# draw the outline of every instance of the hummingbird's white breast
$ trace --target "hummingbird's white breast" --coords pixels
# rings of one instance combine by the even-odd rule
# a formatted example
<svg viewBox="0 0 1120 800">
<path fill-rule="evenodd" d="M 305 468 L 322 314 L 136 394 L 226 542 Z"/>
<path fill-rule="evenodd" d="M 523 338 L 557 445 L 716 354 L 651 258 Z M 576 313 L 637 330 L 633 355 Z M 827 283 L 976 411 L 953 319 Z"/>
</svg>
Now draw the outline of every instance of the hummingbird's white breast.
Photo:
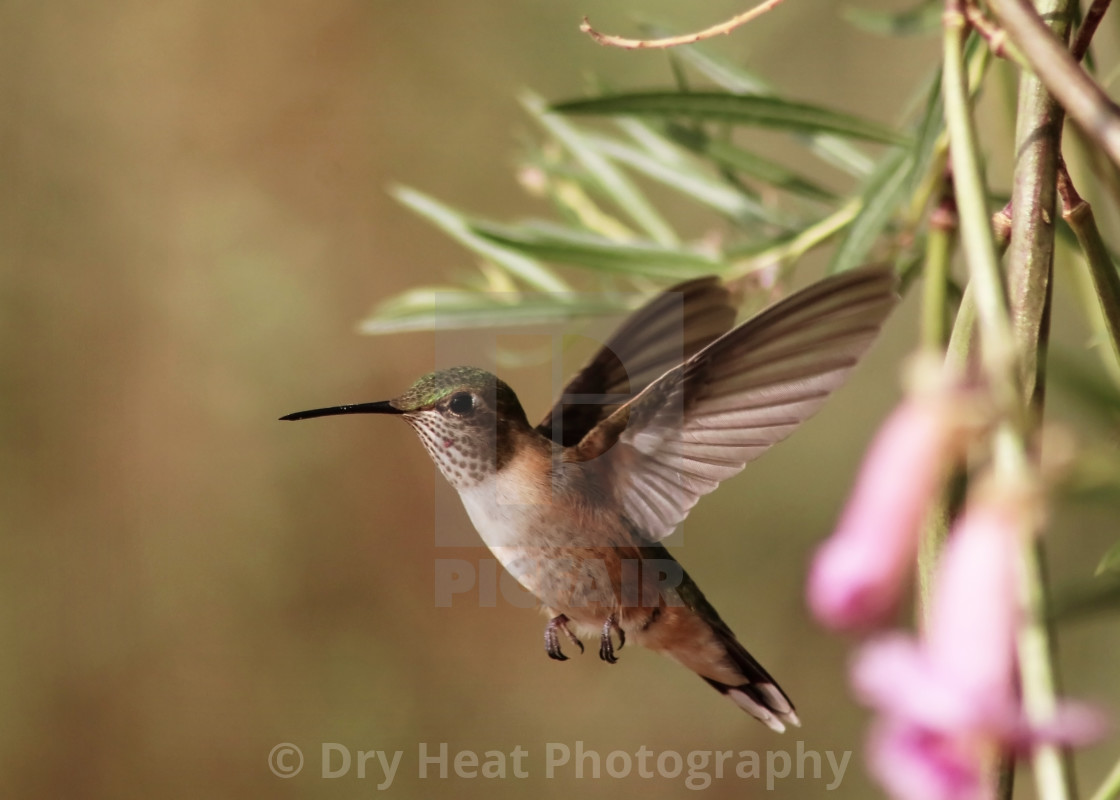
<svg viewBox="0 0 1120 800">
<path fill-rule="evenodd" d="M 552 463 L 549 452 L 524 450 L 501 470 L 474 485 L 458 488 L 462 502 L 475 528 L 503 567 L 548 608 L 568 615 L 576 625 L 586 623 L 592 631 L 601 628 L 604 609 L 616 606 L 614 581 L 618 559 L 618 548 L 633 544 L 615 512 L 586 500 L 587 494 L 576 487 L 584 479 L 582 463 Z"/>
<path fill-rule="evenodd" d="M 518 463 L 529 459 L 517 458 L 501 472 L 493 473 L 481 482 L 458 489 L 461 499 L 471 521 L 485 543 L 506 569 L 528 589 L 536 593 L 540 580 L 533 577 L 544 550 L 563 546 L 569 542 L 562 525 L 558 523 L 555 499 L 542 483 L 547 483 L 547 474 L 540 474 Z"/>
</svg>

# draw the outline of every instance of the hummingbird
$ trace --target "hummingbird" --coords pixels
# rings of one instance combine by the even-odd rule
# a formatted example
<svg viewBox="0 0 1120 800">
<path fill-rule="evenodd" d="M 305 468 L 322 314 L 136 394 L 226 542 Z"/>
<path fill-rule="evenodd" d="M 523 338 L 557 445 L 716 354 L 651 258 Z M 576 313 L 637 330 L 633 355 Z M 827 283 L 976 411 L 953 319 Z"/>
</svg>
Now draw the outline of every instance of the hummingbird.
<svg viewBox="0 0 1120 800">
<path fill-rule="evenodd" d="M 412 427 L 440 471 L 458 493 L 472 523 L 497 559 L 537 599 L 548 617 L 544 637 L 547 656 L 564 662 L 561 635 L 583 653 L 582 637 L 598 638 L 600 659 L 613 664 L 624 644 L 632 641 L 676 660 L 774 731 L 801 725 L 793 703 L 762 665 L 746 649 L 661 541 L 676 529 L 699 500 L 810 418 L 842 383 L 871 344 L 897 299 L 895 274 L 887 267 L 865 267 L 826 278 L 777 302 L 736 327 L 733 293 L 715 277 L 696 278 L 667 290 L 633 313 L 574 377 L 541 423 L 532 426 L 513 389 L 487 370 L 466 366 L 433 371 L 395 399 L 302 411 L 280 418 L 287 421 L 347 414 L 398 415 Z"/>
</svg>

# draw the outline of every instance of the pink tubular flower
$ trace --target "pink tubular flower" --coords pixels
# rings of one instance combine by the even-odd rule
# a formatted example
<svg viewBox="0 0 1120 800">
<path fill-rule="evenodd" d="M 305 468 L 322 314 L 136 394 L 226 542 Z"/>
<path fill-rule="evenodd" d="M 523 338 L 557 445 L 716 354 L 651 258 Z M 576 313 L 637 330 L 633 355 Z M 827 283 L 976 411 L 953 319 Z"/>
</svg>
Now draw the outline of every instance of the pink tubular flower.
<svg viewBox="0 0 1120 800">
<path fill-rule="evenodd" d="M 1016 576 L 1018 549 L 1028 511 L 1008 498 L 987 498 L 969 507 L 949 539 L 938 572 L 927 629 L 919 640 L 899 633 L 870 642 L 861 649 L 853 669 L 853 681 L 860 699 L 879 712 L 869 746 L 871 771 L 893 796 L 907 800 L 971 800 L 990 797 L 999 755 L 1042 741 L 1084 742 L 1100 732 L 1100 718 L 1082 709 L 1066 707 L 1046 729 L 1032 728 L 1023 717 L 1017 693 L 1014 637 L 1017 624 Z"/>
<path fill-rule="evenodd" d="M 938 569 L 927 629 L 919 641 L 906 634 L 891 634 L 865 644 L 858 657 L 852 674 L 858 695 L 870 706 L 938 729 L 1004 732 L 1016 721 L 1014 638 L 1017 612 L 1015 574 L 1019 530 L 1014 515 L 985 507 L 969 508 L 951 534 Z"/>
<path fill-rule="evenodd" d="M 928 509 L 938 493 L 948 467 L 961 454 L 974 414 L 960 411 L 961 393 L 941 391 L 932 395 L 908 399 L 894 411 L 878 433 L 864 461 L 854 490 L 831 538 L 822 545 L 815 556 L 808 581 L 808 604 L 816 617 L 823 625 L 840 630 L 859 630 L 883 624 L 895 610 L 917 553 L 920 528 Z"/>
</svg>

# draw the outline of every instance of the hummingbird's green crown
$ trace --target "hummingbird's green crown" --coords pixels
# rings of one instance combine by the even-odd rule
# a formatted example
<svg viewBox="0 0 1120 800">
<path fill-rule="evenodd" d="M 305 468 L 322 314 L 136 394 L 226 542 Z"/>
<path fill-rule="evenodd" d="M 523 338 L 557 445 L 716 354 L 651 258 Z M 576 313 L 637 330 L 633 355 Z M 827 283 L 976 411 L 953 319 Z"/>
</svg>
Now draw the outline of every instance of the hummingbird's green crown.
<svg viewBox="0 0 1120 800">
<path fill-rule="evenodd" d="M 492 404 L 499 414 L 523 413 L 515 393 L 508 385 L 486 370 L 468 366 L 458 366 L 429 373 L 421 378 L 403 394 L 391 402 L 393 406 L 405 412 L 419 411 L 436 405 L 454 393 L 464 391 L 472 393 Z"/>
<path fill-rule="evenodd" d="M 473 367 L 456 367 L 438 371 L 422 377 L 407 392 L 388 403 L 400 411 L 415 430 L 429 454 L 452 485 L 459 489 L 475 485 L 503 467 L 514 453 L 516 430 L 529 430 L 524 412 L 513 390 L 490 372 Z"/>
</svg>

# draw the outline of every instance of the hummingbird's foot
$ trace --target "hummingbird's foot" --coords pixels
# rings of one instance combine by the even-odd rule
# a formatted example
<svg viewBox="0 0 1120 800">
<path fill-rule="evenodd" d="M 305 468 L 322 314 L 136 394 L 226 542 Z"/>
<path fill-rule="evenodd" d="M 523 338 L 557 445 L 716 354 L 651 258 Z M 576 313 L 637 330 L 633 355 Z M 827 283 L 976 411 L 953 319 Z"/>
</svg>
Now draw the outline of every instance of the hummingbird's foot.
<svg viewBox="0 0 1120 800">
<path fill-rule="evenodd" d="M 600 653 L 600 658 L 608 663 L 614 664 L 618 660 L 615 654 L 615 649 L 612 639 L 612 631 L 617 630 L 619 638 L 619 643 L 617 649 L 620 650 L 625 646 L 625 633 L 618 623 L 617 615 L 613 614 L 607 618 L 604 624 L 601 636 Z"/>
<path fill-rule="evenodd" d="M 568 656 L 563 654 L 560 647 L 557 631 L 562 631 L 572 643 L 578 646 L 582 655 L 584 651 L 584 644 L 567 628 L 568 619 L 565 615 L 560 614 L 550 620 L 545 629 L 545 638 L 546 652 L 550 658 L 561 661 L 568 660 Z"/>
</svg>

